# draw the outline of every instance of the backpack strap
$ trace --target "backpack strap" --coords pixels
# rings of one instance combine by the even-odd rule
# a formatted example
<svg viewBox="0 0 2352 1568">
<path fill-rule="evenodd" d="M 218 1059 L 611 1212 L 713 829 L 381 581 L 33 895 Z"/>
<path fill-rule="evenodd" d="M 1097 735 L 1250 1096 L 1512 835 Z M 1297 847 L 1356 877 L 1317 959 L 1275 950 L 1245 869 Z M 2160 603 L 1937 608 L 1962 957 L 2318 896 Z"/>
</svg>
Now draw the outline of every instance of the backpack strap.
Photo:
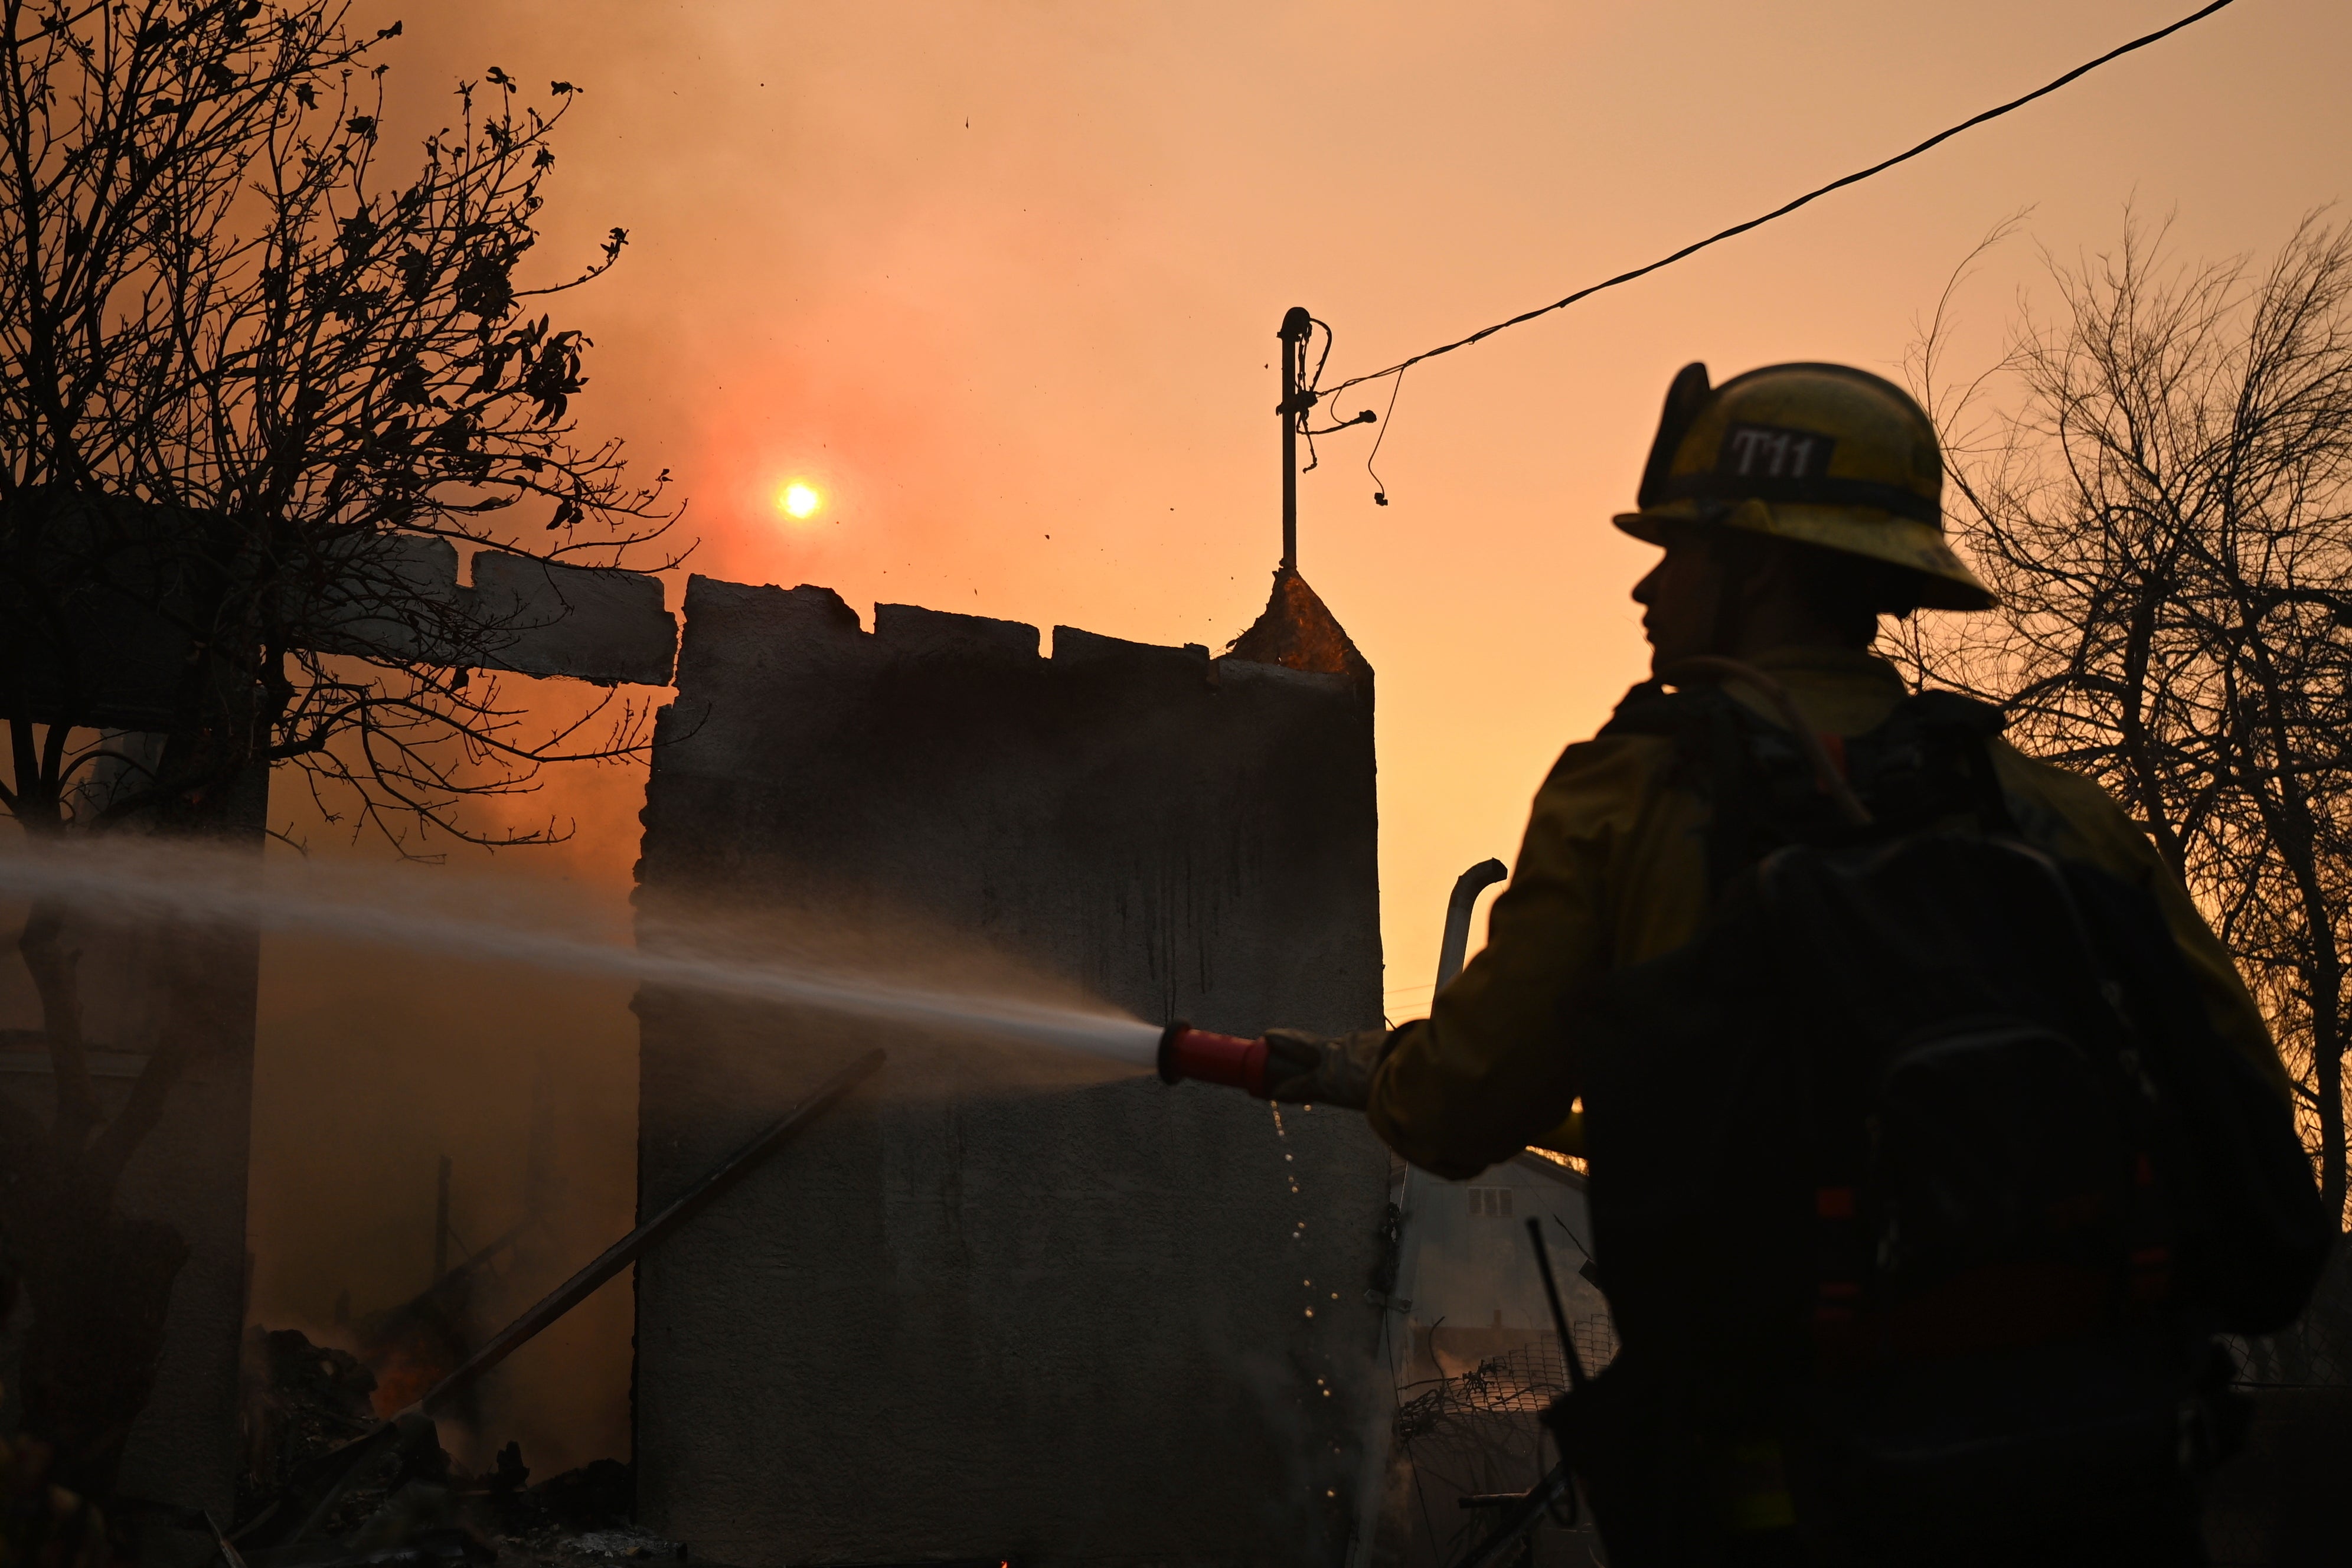
<svg viewBox="0 0 2352 1568">
<path fill-rule="evenodd" d="M 1705 847 L 1710 894 L 1715 895 L 1759 857 L 1751 850 L 1759 828 L 1755 795 L 1748 777 L 1752 740 L 1748 725 L 1761 721 L 1717 686 L 1695 686 L 1670 692 L 1654 679 L 1633 687 L 1599 733 L 1659 735 L 1673 741 L 1675 759 L 1671 782 L 1699 795 L 1711 809 Z"/>
<path fill-rule="evenodd" d="M 1985 832 L 2014 837 L 2016 829 L 1993 767 L 1988 743 L 2006 724 L 2000 709 L 1946 690 L 1928 690 L 1906 697 L 1878 726 L 1863 735 L 1822 737 L 1877 821 L 1870 829 L 1856 829 L 1843 820 L 1820 789 L 1804 752 L 1781 726 L 1714 685 L 1671 690 L 1654 679 L 1630 689 L 1600 734 L 1650 734 L 1673 740 L 1676 759 L 1673 782 L 1699 795 L 1711 808 L 1706 851 L 1711 895 L 1777 847 L 1791 843 L 1829 843 L 1906 833 L 1940 818 L 1972 815 Z"/>
<path fill-rule="evenodd" d="M 1983 831 L 2012 838 L 2018 833 L 1991 760 L 1990 742 L 2006 725 L 1999 708 L 1944 690 L 1929 690 L 1908 695 L 1874 730 L 1848 741 L 1847 752 L 1855 786 L 1893 832 L 1912 831 L 1945 817 L 1973 815 Z"/>
</svg>

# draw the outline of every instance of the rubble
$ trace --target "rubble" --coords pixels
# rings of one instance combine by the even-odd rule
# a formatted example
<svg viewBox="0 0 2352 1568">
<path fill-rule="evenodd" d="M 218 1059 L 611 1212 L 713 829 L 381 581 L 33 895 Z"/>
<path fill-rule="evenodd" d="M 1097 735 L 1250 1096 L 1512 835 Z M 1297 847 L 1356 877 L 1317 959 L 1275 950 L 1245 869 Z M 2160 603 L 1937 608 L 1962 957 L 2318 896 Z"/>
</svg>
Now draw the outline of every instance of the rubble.
<svg viewBox="0 0 2352 1568">
<path fill-rule="evenodd" d="M 247 1368 L 245 1472 L 240 1478 L 237 1518 L 228 1535 L 239 1560 L 231 1568 L 469 1568 L 503 1561 L 512 1568 L 581 1568 L 581 1563 L 684 1559 L 688 1548 L 634 1527 L 634 1469 L 607 1458 L 534 1484 L 519 1442 L 498 1450 L 489 1472 L 478 1478 L 450 1459 L 433 1422 L 413 1415 L 388 1429 L 372 1414 L 379 1394 L 375 1374 L 352 1352 L 313 1343 L 301 1331 L 253 1329 Z M 347 1470 L 351 1477 L 315 1526 L 302 1528 Z"/>
<path fill-rule="evenodd" d="M 688 1552 L 683 1543 L 664 1541 L 646 1531 L 634 1528 L 590 1531 L 572 1538 L 563 1543 L 568 1551 L 584 1556 L 640 1559 L 659 1558 L 684 1560 Z"/>
<path fill-rule="evenodd" d="M 248 1474 L 239 1490 L 246 1502 L 229 1538 L 245 1549 L 256 1568 L 288 1568 L 272 1555 L 280 1549 L 315 1549 L 320 1542 L 342 1542 L 343 1549 L 374 1550 L 405 1542 L 421 1531 L 455 1524 L 454 1490 L 467 1480 L 439 1444 L 434 1422 L 405 1415 L 397 1423 L 380 1425 L 365 1437 L 336 1447 L 287 1468 L 282 1482 L 273 1487 Z"/>
<path fill-rule="evenodd" d="M 609 1458 L 560 1474 L 534 1487 L 500 1486 L 500 1479 L 509 1475 L 528 1476 L 528 1468 L 522 1465 L 519 1445 L 510 1444 L 499 1454 L 499 1468 L 490 1481 L 488 1493 L 494 1516 L 502 1533 L 518 1537 L 547 1532 L 593 1532 L 628 1526 L 633 1517 L 635 1483 L 632 1467 Z"/>
<path fill-rule="evenodd" d="M 526 1489 L 516 1482 L 529 1474 L 518 1445 L 509 1443 L 498 1456 L 497 1467 L 483 1494 L 483 1510 L 506 1568 L 583 1568 L 583 1558 L 593 1563 L 684 1560 L 688 1547 L 638 1529 L 632 1521 L 635 1480 L 632 1466 L 604 1458 Z"/>
<path fill-rule="evenodd" d="M 245 1560 L 247 1568 L 484 1568 L 499 1560 L 499 1554 L 462 1526 L 437 1526 L 404 1535 L 399 1539 L 366 1544 L 357 1541 L 310 1542 L 257 1553 Z"/>
<path fill-rule="evenodd" d="M 244 1524 L 282 1492 L 298 1469 L 372 1430 L 377 1423 L 371 1401 L 377 1385 L 373 1375 L 351 1351 L 314 1344 L 301 1331 L 250 1329 L 243 1373 L 243 1456 L 236 1504 L 236 1522 Z"/>
<path fill-rule="evenodd" d="M 237 1518 L 218 1552 L 226 1568 L 457 1568 L 515 1554 L 544 1565 L 554 1559 L 683 1559 L 687 1547 L 635 1530 L 634 1470 L 607 1458 L 528 1487 L 530 1468 L 515 1441 L 498 1451 L 490 1475 L 478 1479 L 453 1463 L 438 1439 L 436 1413 L 474 1425 L 474 1394 L 484 1374 L 690 1218 L 884 1063 L 885 1052 L 873 1049 L 816 1088 L 776 1121 L 469 1354 L 464 1317 L 468 1271 L 449 1270 L 427 1292 L 371 1323 L 364 1341 L 383 1357 L 370 1367 L 351 1352 L 316 1345 L 300 1331 L 254 1329 L 248 1342 L 244 1387 L 247 1466 L 239 1485 Z"/>
<path fill-rule="evenodd" d="M 604 1458 L 531 1486 L 519 1443 L 508 1443 L 487 1476 L 476 1477 L 450 1458 L 432 1421 L 408 1415 L 372 1448 L 352 1444 L 346 1434 L 354 1410 L 364 1410 L 373 1380 L 350 1354 L 317 1347 L 293 1330 L 271 1334 L 278 1375 L 257 1407 L 272 1422 L 267 1439 L 247 1451 L 272 1459 L 277 1470 L 242 1478 L 240 1518 L 229 1534 L 240 1555 L 230 1568 L 481 1568 L 494 1563 L 580 1568 L 581 1560 L 683 1559 L 687 1548 L 636 1530 L 632 1523 L 634 1476 L 630 1466 Z M 302 1528 L 345 1472 L 350 1476 L 316 1525 Z"/>
</svg>

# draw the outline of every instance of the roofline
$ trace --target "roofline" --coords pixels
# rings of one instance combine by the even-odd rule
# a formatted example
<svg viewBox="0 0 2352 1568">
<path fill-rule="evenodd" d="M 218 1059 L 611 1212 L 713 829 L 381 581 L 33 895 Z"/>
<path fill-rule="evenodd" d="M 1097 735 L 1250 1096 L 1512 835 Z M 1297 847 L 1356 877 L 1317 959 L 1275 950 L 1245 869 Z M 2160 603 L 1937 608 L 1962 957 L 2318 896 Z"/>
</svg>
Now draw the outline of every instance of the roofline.
<svg viewBox="0 0 2352 1568">
<path fill-rule="evenodd" d="M 1530 1152 L 1523 1151 L 1510 1157 L 1510 1163 L 1521 1168 L 1544 1176 L 1580 1193 L 1589 1192 L 1589 1181 L 1586 1174 Z"/>
</svg>

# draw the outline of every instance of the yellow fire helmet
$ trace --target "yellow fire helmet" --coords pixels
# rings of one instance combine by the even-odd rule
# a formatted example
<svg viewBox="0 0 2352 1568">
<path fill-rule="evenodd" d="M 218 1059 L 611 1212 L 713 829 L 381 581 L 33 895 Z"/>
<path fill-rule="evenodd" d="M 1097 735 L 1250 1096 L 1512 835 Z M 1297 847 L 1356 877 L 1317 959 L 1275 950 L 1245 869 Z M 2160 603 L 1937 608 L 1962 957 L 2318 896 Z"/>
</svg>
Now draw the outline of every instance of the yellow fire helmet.
<svg viewBox="0 0 2352 1568">
<path fill-rule="evenodd" d="M 1670 535 L 1693 524 L 1737 528 L 1877 560 L 1916 574 L 1919 604 L 1959 611 L 1989 608 L 1994 597 L 1950 549 L 1941 529 L 1942 458 L 1932 422 L 1902 388 L 1869 372 L 1827 363 L 1787 363 L 1754 369 L 1713 388 L 1704 363 L 1692 363 L 1675 376 L 1641 483 L 1637 511 L 1615 516 L 1616 526 L 1644 542 L 1664 545 Z"/>
</svg>

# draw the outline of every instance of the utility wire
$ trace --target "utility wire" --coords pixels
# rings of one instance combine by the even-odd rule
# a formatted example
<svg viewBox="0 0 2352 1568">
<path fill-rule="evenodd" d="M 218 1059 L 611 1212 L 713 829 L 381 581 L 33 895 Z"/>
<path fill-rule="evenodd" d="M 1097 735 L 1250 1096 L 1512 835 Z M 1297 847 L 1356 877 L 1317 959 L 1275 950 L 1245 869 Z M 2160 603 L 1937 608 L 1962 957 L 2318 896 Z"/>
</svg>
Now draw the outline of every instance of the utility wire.
<svg viewBox="0 0 2352 1568">
<path fill-rule="evenodd" d="M 1401 392 L 1403 371 L 1400 368 L 1391 388 L 1391 395 L 1386 417 L 1382 422 L 1374 445 L 1366 460 L 1366 469 L 1374 485 L 1373 499 L 1376 504 L 1385 507 L 1389 504 L 1384 484 L 1380 479 L 1374 467 L 1378 453 L 1391 426 L 1397 399 Z"/>
<path fill-rule="evenodd" d="M 2209 5 L 2167 26 L 2120 46 L 2025 95 L 1976 115 L 1926 140 L 1911 149 L 1811 191 L 1766 214 L 1699 240 L 1654 262 L 1583 289 L 1552 303 L 1541 306 L 1381 370 L 1358 376 L 1319 392 L 1321 397 L 1330 397 L 1352 386 L 1394 375 L 1423 361 L 1471 346 L 1500 331 L 1573 304 L 1595 293 L 1639 279 L 1716 244 L 1755 228 L 1794 211 L 1822 196 L 1870 177 L 1919 155 L 1963 132 L 2000 117 L 2059 89 L 2087 73 L 2123 56 L 2153 44 L 2233 4 L 2235 0 L 2214 0 Z"/>
</svg>

